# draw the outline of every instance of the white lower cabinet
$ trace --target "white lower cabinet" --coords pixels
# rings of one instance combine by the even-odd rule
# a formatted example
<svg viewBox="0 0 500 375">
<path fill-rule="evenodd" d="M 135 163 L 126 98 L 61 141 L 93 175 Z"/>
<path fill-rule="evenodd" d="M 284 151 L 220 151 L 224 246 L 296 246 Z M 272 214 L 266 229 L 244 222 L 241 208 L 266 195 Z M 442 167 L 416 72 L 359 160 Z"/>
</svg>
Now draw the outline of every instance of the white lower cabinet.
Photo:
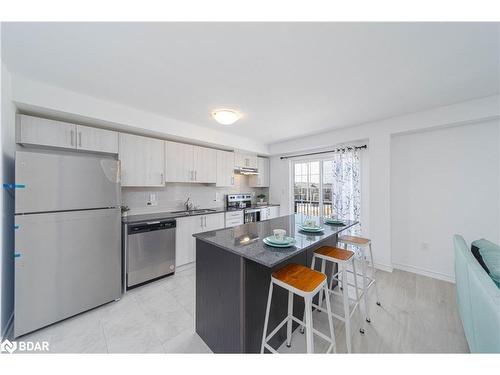
<svg viewBox="0 0 500 375">
<path fill-rule="evenodd" d="M 240 211 L 230 211 L 225 213 L 225 227 L 228 228 L 233 227 L 244 224 L 244 215 L 243 210 L 238 210 Z"/>
<path fill-rule="evenodd" d="M 268 207 L 268 211 L 269 217 L 267 218 L 272 219 L 280 216 L 280 207 L 278 206 L 272 206 Z"/>
<path fill-rule="evenodd" d="M 193 236 L 193 234 L 203 232 L 224 228 L 225 221 L 224 217 L 224 213 L 216 213 L 218 214 L 201 215 L 195 216 L 181 217 L 176 219 L 176 267 L 196 261 L 196 240 Z"/>
<path fill-rule="evenodd" d="M 269 206 L 261 209 L 260 216 L 261 221 L 268 220 L 275 218 L 280 216 L 280 207 L 278 206 Z"/>
</svg>

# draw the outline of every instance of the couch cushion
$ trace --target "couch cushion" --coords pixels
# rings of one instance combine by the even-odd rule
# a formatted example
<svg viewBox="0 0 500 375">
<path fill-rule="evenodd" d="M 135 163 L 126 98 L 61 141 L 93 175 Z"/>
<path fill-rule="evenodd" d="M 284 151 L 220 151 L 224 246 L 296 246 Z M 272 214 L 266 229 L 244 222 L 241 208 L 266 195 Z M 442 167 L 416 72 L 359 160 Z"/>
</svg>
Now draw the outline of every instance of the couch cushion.
<svg viewBox="0 0 500 375">
<path fill-rule="evenodd" d="M 486 266 L 489 271 L 489 275 L 500 289 L 500 249 L 497 245 L 493 244 L 486 244 L 478 248 L 479 252 Z"/>
<path fill-rule="evenodd" d="M 482 240 L 477 240 L 471 243 L 471 252 L 478 262 L 489 275 L 489 271 L 490 272 L 483 259 L 482 256 L 479 251 L 480 247 L 485 246 L 485 244 L 490 242 L 484 239 L 480 239 Z"/>
</svg>

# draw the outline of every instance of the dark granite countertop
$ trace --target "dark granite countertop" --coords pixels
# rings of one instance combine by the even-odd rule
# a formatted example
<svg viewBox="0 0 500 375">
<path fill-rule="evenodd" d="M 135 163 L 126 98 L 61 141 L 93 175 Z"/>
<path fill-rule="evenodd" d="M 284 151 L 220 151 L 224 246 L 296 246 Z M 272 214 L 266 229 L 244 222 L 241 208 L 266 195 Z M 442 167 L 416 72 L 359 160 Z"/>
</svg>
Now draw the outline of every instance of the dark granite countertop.
<svg viewBox="0 0 500 375">
<path fill-rule="evenodd" d="M 324 226 L 324 231 L 318 234 L 308 233 L 301 231 L 298 226 L 306 219 L 306 215 L 296 214 L 259 222 L 249 223 L 232 228 L 221 229 L 213 231 L 196 234 L 192 235 L 201 240 L 268 267 L 272 267 L 308 249 L 318 243 L 344 230 L 357 224 L 357 221 L 345 221 L 345 226 L 332 225 L 323 223 L 323 218 L 319 217 L 314 217 L 319 225 Z M 295 238 L 296 242 L 295 246 L 288 248 L 276 248 L 268 246 L 263 243 L 262 239 L 273 234 L 273 229 L 285 229 L 287 233 Z"/>
<path fill-rule="evenodd" d="M 202 215 L 206 215 L 227 212 L 223 207 L 219 209 L 213 209 L 213 211 L 206 212 L 194 213 L 187 215 L 182 213 L 166 212 L 162 212 L 146 214 L 129 215 L 125 217 L 122 217 L 122 223 L 138 223 L 146 221 L 181 218 L 184 217 L 188 217 Z"/>
<path fill-rule="evenodd" d="M 206 212 L 195 213 L 187 215 L 182 213 L 166 212 L 160 212 L 144 214 L 129 215 L 125 217 L 122 217 L 122 223 L 136 223 L 155 220 L 172 219 L 186 217 L 202 215 L 206 215 L 227 212 L 241 210 L 244 208 L 238 209 L 232 209 L 228 210 L 224 208 L 217 208 L 212 211 Z M 274 206 L 281 206 L 278 204 L 266 204 L 264 205 L 255 205 L 249 208 L 262 208 Z"/>
</svg>

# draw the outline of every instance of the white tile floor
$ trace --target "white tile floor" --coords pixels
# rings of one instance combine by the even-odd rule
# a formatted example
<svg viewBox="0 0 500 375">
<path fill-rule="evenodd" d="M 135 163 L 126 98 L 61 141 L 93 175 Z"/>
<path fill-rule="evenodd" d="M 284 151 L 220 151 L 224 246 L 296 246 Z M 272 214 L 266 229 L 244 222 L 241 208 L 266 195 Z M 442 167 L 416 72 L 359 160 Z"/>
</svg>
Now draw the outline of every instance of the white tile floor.
<svg viewBox="0 0 500 375">
<path fill-rule="evenodd" d="M 195 332 L 194 318 L 195 300 L 195 264 L 183 267 L 174 275 L 130 291 L 121 299 L 20 338 L 17 340 L 45 340 L 49 342 L 51 353 L 210 353 L 211 351 Z M 372 352 L 467 352 L 468 348 L 456 309 L 454 288 L 452 284 L 401 271 L 394 271 L 393 273 L 377 272 L 382 303 L 382 307 L 376 307 L 373 299 L 370 304 L 373 311 L 371 324 L 366 323 L 360 313 L 355 313 L 353 322 L 353 352 L 363 353 Z M 296 329 L 291 348 L 282 347 L 279 352 L 304 352 L 305 338 Z M 339 352 L 345 352 L 345 335 L 342 323 L 336 321 L 335 328 Z M 324 314 L 314 313 L 315 328 L 328 333 Z M 326 345 L 317 338 L 317 352 L 323 351 Z M 363 326 L 366 332 L 363 336 L 357 331 Z"/>
</svg>

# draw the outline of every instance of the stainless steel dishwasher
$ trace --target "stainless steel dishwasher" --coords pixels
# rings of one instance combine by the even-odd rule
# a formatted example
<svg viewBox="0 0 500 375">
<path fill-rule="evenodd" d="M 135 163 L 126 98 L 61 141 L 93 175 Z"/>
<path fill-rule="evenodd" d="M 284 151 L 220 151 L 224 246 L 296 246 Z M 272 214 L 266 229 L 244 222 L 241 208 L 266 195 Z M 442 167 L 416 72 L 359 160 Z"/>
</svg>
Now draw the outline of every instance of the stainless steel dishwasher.
<svg viewBox="0 0 500 375">
<path fill-rule="evenodd" d="M 171 219 L 165 220 L 135 223 L 131 223 L 127 225 L 126 253 L 126 289 L 130 288 L 167 275 L 175 272 L 175 241 L 176 221 Z"/>
</svg>

